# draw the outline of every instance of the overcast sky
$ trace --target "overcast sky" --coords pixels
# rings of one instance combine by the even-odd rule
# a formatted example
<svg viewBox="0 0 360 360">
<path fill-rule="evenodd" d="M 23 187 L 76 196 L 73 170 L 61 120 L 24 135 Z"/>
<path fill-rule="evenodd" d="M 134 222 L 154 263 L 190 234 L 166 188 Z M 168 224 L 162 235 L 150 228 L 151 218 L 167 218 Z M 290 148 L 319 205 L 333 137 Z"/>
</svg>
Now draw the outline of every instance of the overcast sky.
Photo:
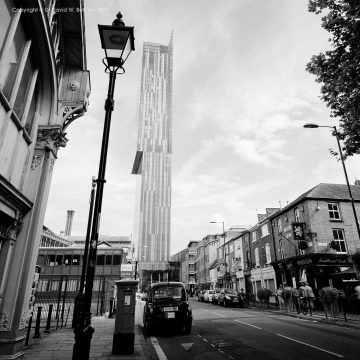
<svg viewBox="0 0 360 360">
<path fill-rule="evenodd" d="M 337 121 L 329 117 L 329 110 L 320 99 L 320 85 L 315 83 L 315 77 L 304 70 L 312 55 L 327 49 L 329 34 L 321 28 L 320 16 L 307 12 L 307 0 L 121 0 L 85 1 L 87 58 L 92 90 L 88 112 L 68 127 L 67 136 L 69 140 L 66 147 L 59 150 L 55 166 L 44 225 L 58 233 L 65 229 L 67 209 L 75 210 L 72 235 L 85 235 L 88 215 L 91 177 L 97 176 L 104 119 L 104 103 L 107 92 L 108 78 L 101 60 L 103 56 L 96 24 L 111 24 L 120 9 L 126 26 L 135 26 L 135 49 L 125 65 L 126 73 L 117 78 L 115 89 L 115 108 L 112 119 L 100 230 L 100 234 L 115 235 L 131 235 L 134 231 L 135 194 L 137 175 L 130 175 L 136 149 L 138 110 L 143 42 L 153 42 L 167 45 L 174 30 L 172 198 L 171 255 L 185 248 L 190 240 L 201 240 L 206 234 L 222 233 L 222 224 L 210 224 L 209 221 L 225 221 L 225 229 L 235 225 L 257 224 L 257 213 L 264 213 L 266 208 L 284 206 L 306 191 L 320 183 L 346 183 L 340 162 L 329 153 L 329 148 L 338 149 L 330 129 L 303 129 L 303 123 L 314 122 L 323 125 L 338 125 Z M 360 178 L 359 155 L 346 161 L 350 183 Z"/>
</svg>

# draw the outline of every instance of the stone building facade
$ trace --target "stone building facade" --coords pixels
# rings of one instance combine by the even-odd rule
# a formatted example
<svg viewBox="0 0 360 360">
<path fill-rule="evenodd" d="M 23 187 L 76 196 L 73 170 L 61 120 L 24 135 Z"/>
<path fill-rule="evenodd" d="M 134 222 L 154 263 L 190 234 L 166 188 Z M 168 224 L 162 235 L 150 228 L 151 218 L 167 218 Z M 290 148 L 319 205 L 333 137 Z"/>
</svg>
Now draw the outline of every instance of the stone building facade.
<svg viewBox="0 0 360 360">
<path fill-rule="evenodd" d="M 23 2 L 8 0 L 0 0 L 0 198 L 0 356 L 14 358 L 21 355 L 25 336 L 26 323 L 29 317 L 29 302 L 51 179 L 53 169 L 59 148 L 64 147 L 68 140 L 65 133 L 70 123 L 85 113 L 87 109 L 90 90 L 89 73 L 86 69 L 86 60 L 84 28 L 84 14 L 81 10 L 83 2 L 79 0 L 66 0 L 26 1 L 26 7 L 19 7 Z M 58 11 L 62 8 L 72 8 L 73 12 Z"/>
</svg>

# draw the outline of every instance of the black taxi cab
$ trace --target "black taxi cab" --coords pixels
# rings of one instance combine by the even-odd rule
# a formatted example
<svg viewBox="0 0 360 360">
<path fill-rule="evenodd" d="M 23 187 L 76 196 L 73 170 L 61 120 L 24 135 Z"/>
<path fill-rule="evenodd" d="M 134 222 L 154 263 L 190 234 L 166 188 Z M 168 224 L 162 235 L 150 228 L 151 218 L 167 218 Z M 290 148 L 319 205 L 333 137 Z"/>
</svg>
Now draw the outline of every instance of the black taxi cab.
<svg viewBox="0 0 360 360">
<path fill-rule="evenodd" d="M 151 335 L 156 327 L 162 326 L 179 327 L 183 327 L 186 333 L 190 333 L 192 326 L 192 311 L 188 299 L 184 284 L 180 282 L 159 282 L 150 285 L 147 291 L 147 296 L 143 316 L 143 323 L 148 335 Z"/>
</svg>

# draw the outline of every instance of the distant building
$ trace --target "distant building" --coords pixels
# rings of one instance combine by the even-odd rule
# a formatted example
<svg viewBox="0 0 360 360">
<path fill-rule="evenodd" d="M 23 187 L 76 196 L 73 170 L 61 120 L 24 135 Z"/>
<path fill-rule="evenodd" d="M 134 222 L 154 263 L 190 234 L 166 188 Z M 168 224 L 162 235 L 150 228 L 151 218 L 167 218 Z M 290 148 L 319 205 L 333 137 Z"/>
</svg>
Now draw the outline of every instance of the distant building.
<svg viewBox="0 0 360 360">
<path fill-rule="evenodd" d="M 65 147 L 68 140 L 66 136 L 67 128 L 73 121 L 84 114 L 87 110 L 90 87 L 90 77 L 87 69 L 86 60 L 83 1 L 77 0 L 56 1 L 52 0 L 42 1 L 38 0 L 28 1 L 0 0 L 0 211 L 0 357 L 17 358 L 23 354 L 23 348 L 30 311 L 36 262 L 53 169 L 57 158 L 58 149 Z M 70 7 L 77 11 L 62 13 L 59 7 Z"/>
<path fill-rule="evenodd" d="M 173 67 L 173 40 L 172 35 L 169 46 L 152 43 L 144 43 L 143 52 L 142 74 L 140 100 L 139 125 L 138 129 L 137 152 L 132 173 L 140 175 L 138 190 L 135 230 L 135 240 L 137 247 L 138 270 L 141 283 L 142 271 L 146 270 L 148 274 L 156 270 L 156 278 L 162 280 L 167 279 L 169 267 L 170 249 L 171 196 L 171 168 L 172 146 L 172 89 Z M 163 276 L 159 272 L 164 271 Z"/>
<path fill-rule="evenodd" d="M 321 183 L 303 194 L 279 211 L 270 216 L 273 230 L 273 239 L 276 251 L 272 264 L 276 272 L 278 283 L 286 283 L 295 287 L 301 280 L 306 280 L 314 289 L 318 290 L 326 286 L 332 285 L 339 288 L 345 288 L 346 280 L 358 278 L 349 255 L 353 254 L 360 249 L 360 241 L 349 196 L 347 185 Z M 360 214 L 360 185 L 350 185 L 358 219 Z"/>
<path fill-rule="evenodd" d="M 44 227 L 41 243 L 46 245 L 40 248 L 37 261 L 37 265 L 40 271 L 36 292 L 35 303 L 39 305 L 52 303 L 56 304 L 60 296 L 64 296 L 66 309 L 71 317 L 75 297 L 79 289 L 81 275 L 84 258 L 85 236 L 70 236 L 63 239 L 52 232 L 48 228 Z M 96 264 L 93 288 L 92 307 L 92 311 L 94 315 L 102 314 L 109 310 L 110 302 L 110 298 L 114 296 L 115 287 L 114 284 L 117 280 L 128 278 L 134 278 L 134 265 L 132 262 L 132 245 L 131 236 L 117 236 L 99 235 L 99 240 L 97 250 Z M 49 242 L 49 234 L 57 240 Z"/>
<path fill-rule="evenodd" d="M 186 288 L 191 294 L 194 293 L 197 284 L 196 281 L 196 271 L 195 266 L 197 254 L 198 241 L 190 241 L 187 247 L 171 257 L 171 262 L 180 262 L 180 281 L 184 283 Z"/>
</svg>

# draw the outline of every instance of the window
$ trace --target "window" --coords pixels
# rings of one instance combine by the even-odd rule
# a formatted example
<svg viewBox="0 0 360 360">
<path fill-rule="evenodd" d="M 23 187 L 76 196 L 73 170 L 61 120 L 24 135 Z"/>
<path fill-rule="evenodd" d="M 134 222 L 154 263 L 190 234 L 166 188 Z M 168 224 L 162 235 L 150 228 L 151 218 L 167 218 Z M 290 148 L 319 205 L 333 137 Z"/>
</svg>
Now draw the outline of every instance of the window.
<svg viewBox="0 0 360 360">
<path fill-rule="evenodd" d="M 268 243 L 265 244 L 266 259 L 266 263 L 269 264 L 271 261 L 271 257 L 270 244 Z"/>
<path fill-rule="evenodd" d="M 294 210 L 294 214 L 295 222 L 299 222 L 300 221 L 299 214 L 299 209 L 296 207 Z"/>
<path fill-rule="evenodd" d="M 281 218 L 278 218 L 276 223 L 277 223 L 278 234 L 279 233 L 283 232 L 282 231 L 282 223 Z"/>
<path fill-rule="evenodd" d="M 279 239 L 279 245 L 280 255 L 281 259 L 284 259 L 285 258 L 285 254 L 283 246 L 283 242 L 282 239 Z"/>
<path fill-rule="evenodd" d="M 328 203 L 328 207 L 330 220 L 341 220 L 339 206 L 337 203 Z"/>
<path fill-rule="evenodd" d="M 97 265 L 104 265 L 105 261 L 105 255 L 97 255 Z"/>
<path fill-rule="evenodd" d="M 64 265 L 70 265 L 72 261 L 71 262 L 72 258 L 72 255 L 64 255 Z"/>
<path fill-rule="evenodd" d="M 105 260 L 105 265 L 111 265 L 112 263 L 112 255 L 106 255 Z"/>
<path fill-rule="evenodd" d="M 258 267 L 260 266 L 259 259 L 259 249 L 257 248 L 255 248 L 255 266 Z"/>
<path fill-rule="evenodd" d="M 255 242 L 257 240 L 256 231 L 253 231 L 251 234 L 252 238 L 252 242 Z"/>
<path fill-rule="evenodd" d="M 268 223 L 267 225 L 267 223 L 263 225 L 262 225 L 261 229 L 262 237 L 269 235 Z"/>
<path fill-rule="evenodd" d="M 344 230 L 342 229 L 333 229 L 333 233 L 334 241 L 336 245 L 336 251 L 338 252 L 345 253 L 347 252 L 346 247 L 344 232 Z"/>
<path fill-rule="evenodd" d="M 10 24 L 11 19 L 14 14 L 14 10 L 13 12 L 12 9 L 13 3 L 12 5 L 10 0 L 6 0 L 0 4 L 0 21 L 1 25 L 0 30 L 0 44 L 3 44 L 8 28 Z"/>
<path fill-rule="evenodd" d="M 56 258 L 55 265 L 62 265 L 63 263 L 63 255 L 57 255 Z"/>
<path fill-rule="evenodd" d="M 234 251 L 234 243 L 230 243 L 232 244 L 229 244 L 229 253 L 235 252 Z"/>
<path fill-rule="evenodd" d="M 113 265 L 120 265 L 121 263 L 121 255 L 113 255 Z"/>
<path fill-rule="evenodd" d="M 72 265 L 79 265 L 80 263 L 80 255 L 73 255 L 72 258 Z"/>
</svg>

